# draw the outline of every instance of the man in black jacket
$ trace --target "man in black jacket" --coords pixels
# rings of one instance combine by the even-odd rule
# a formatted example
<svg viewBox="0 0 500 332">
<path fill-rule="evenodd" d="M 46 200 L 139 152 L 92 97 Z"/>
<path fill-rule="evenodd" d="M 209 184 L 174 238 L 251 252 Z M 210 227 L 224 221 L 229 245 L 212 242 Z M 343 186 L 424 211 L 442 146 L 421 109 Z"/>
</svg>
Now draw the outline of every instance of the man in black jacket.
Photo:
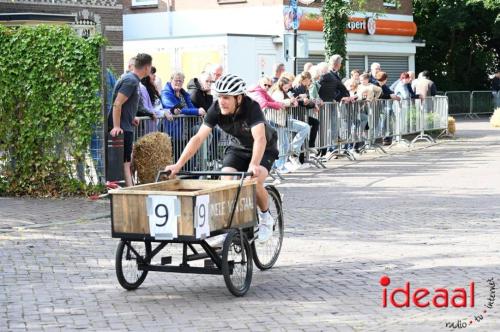
<svg viewBox="0 0 500 332">
<path fill-rule="evenodd" d="M 212 76 L 206 72 L 202 72 L 198 77 L 190 80 L 187 86 L 188 92 L 195 107 L 199 108 L 203 108 L 205 110 L 209 109 L 213 102 L 213 97 L 210 93 L 212 80 Z"/>
<path fill-rule="evenodd" d="M 492 77 L 491 83 L 492 91 L 494 98 L 495 103 L 495 107 L 500 107 L 500 69 L 499 72 L 498 70 L 493 78 Z"/>
<path fill-rule="evenodd" d="M 342 65 L 342 58 L 340 55 L 336 54 L 330 57 L 329 64 L 331 70 L 327 73 L 322 76 L 319 82 L 320 86 L 319 93 L 320 98 L 325 102 L 330 102 L 334 101 L 341 102 L 349 102 L 354 100 L 354 98 L 350 97 L 349 91 L 347 89 L 340 78 L 339 71 Z"/>
</svg>

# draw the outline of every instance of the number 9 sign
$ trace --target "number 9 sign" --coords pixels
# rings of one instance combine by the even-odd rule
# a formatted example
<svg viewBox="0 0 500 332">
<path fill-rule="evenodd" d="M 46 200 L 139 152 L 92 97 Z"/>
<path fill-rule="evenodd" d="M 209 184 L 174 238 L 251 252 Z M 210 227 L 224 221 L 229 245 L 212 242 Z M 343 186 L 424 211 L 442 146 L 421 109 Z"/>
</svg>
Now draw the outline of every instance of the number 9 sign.
<svg viewBox="0 0 500 332">
<path fill-rule="evenodd" d="M 160 240 L 170 240 L 177 237 L 177 218 L 179 214 L 179 202 L 176 196 L 167 196 L 151 195 L 147 197 L 146 203 L 149 220 L 149 227 L 151 236 Z"/>
<path fill-rule="evenodd" d="M 209 195 L 196 196 L 195 215 L 196 238 L 201 238 L 203 239 L 210 236 L 210 228 L 209 223 L 210 225 L 209 202 Z"/>
</svg>

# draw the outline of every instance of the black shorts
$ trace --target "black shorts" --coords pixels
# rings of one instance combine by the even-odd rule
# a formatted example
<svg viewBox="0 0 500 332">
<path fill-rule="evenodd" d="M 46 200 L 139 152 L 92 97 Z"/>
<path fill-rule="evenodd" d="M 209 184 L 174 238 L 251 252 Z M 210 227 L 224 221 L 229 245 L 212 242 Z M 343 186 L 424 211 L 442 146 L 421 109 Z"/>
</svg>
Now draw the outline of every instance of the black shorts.
<svg viewBox="0 0 500 332">
<path fill-rule="evenodd" d="M 235 169 L 240 172 L 247 172 L 252 156 L 252 151 L 243 150 L 235 148 L 230 146 L 226 149 L 225 154 L 223 161 L 223 167 L 231 167 Z M 274 162 L 277 158 L 279 153 L 278 151 L 268 151 L 266 150 L 261 160 L 260 165 L 264 167 L 269 171 L 270 171 Z"/>
<path fill-rule="evenodd" d="M 124 162 L 131 162 L 131 158 L 133 147 L 133 140 L 134 134 L 133 132 L 125 131 L 124 132 Z"/>
</svg>

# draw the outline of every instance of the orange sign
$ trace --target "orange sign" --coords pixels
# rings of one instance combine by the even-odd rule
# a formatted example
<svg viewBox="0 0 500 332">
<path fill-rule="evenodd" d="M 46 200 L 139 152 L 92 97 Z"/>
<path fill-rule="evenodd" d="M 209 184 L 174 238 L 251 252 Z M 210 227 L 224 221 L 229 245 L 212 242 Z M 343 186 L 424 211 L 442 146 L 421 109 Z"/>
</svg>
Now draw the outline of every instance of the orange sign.
<svg viewBox="0 0 500 332">
<path fill-rule="evenodd" d="M 413 22 L 407 21 L 385 20 L 380 19 L 351 17 L 346 27 L 346 32 L 351 33 L 386 35 L 413 36 L 417 33 L 417 25 Z M 303 16 L 300 21 L 299 30 L 312 31 L 323 31 L 323 26 L 324 22 L 322 17 L 314 18 L 310 18 Z"/>
</svg>

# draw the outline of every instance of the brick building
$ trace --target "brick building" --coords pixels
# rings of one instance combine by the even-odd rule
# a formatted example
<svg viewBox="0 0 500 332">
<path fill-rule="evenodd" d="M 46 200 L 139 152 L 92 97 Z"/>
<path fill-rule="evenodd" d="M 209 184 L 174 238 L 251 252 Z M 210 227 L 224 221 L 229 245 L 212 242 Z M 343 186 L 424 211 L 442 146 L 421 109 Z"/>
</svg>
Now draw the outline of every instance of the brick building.
<svg viewBox="0 0 500 332">
<path fill-rule="evenodd" d="M 14 1 L 10 0 L 0 0 L 0 24 L 11 25 L 36 24 L 40 23 L 55 24 L 67 24 L 71 25 L 83 36 L 96 32 L 98 32 L 105 36 L 108 41 L 105 52 L 105 56 L 106 66 L 112 68 L 115 73 L 121 73 L 123 69 L 123 37 L 122 12 L 123 8 L 121 0 L 18 0 Z"/>
<path fill-rule="evenodd" d="M 250 82 L 255 82 L 263 73 L 270 74 L 273 63 L 284 62 L 289 71 L 293 70 L 290 29 L 285 28 L 288 22 L 285 14 L 289 0 L 124 0 L 124 55 L 126 59 L 139 51 L 148 52 L 152 54 L 161 77 L 167 78 L 172 69 L 182 69 L 189 77 L 196 74 L 208 63 L 221 62 L 227 70 L 239 74 Z M 366 11 L 353 13 L 347 28 L 347 69 L 367 70 L 372 62 L 380 62 L 383 70 L 388 72 L 390 82 L 398 78 L 401 71 L 414 70 L 416 47 L 424 45 L 414 40 L 417 28 L 413 20 L 412 0 L 368 0 Z M 310 61 L 315 63 L 324 60 L 324 42 L 322 30 L 323 23 L 320 15 L 321 1 L 317 0 L 309 5 L 299 4 L 303 15 L 300 21 L 297 67 L 299 71 L 304 62 Z"/>
</svg>

